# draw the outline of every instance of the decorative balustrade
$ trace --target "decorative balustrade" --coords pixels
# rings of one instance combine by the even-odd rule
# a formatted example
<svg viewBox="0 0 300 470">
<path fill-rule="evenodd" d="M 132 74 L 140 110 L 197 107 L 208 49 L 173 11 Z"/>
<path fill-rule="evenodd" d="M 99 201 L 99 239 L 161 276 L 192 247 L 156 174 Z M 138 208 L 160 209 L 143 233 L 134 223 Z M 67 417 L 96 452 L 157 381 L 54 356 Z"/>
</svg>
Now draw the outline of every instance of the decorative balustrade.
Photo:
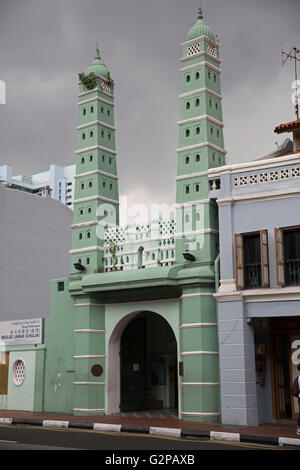
<svg viewBox="0 0 300 470">
<path fill-rule="evenodd" d="M 175 262 L 175 233 L 176 225 L 174 219 L 168 220 L 161 220 L 148 224 L 142 224 L 124 227 L 108 227 L 105 234 L 104 257 L 104 271 L 108 272 L 111 271 L 121 270 L 162 266 L 169 266 Z M 115 249 L 115 254 L 112 253 L 112 245 Z"/>
<path fill-rule="evenodd" d="M 245 175 L 237 176 L 233 177 L 233 185 L 235 188 L 240 187 L 248 186 L 265 183 L 273 182 L 300 177 L 300 169 L 299 165 L 294 167 L 289 167 L 278 169 L 266 170 L 264 171 L 260 170 L 260 171 L 249 175 Z"/>
</svg>

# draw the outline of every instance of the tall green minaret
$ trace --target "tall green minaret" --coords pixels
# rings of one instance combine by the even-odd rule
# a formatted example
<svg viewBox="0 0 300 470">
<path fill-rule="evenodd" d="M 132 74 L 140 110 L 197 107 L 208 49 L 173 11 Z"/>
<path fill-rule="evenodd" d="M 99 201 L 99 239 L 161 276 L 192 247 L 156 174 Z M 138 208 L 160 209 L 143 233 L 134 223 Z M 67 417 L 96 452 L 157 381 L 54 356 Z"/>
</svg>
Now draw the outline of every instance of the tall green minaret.
<svg viewBox="0 0 300 470">
<path fill-rule="evenodd" d="M 207 172 L 210 168 L 224 165 L 226 161 L 224 146 L 222 114 L 222 102 L 220 80 L 221 72 L 219 54 L 219 42 L 209 26 L 204 23 L 201 8 L 199 8 L 197 23 L 189 30 L 186 40 L 183 44 L 183 56 L 181 60 L 181 92 L 180 96 L 179 129 L 178 161 L 176 183 L 176 224 L 177 228 L 176 257 L 177 262 L 184 261 L 182 253 L 188 251 L 194 254 L 199 261 L 206 261 L 210 262 L 215 259 L 218 252 L 218 230 L 217 207 L 208 201 L 209 184 Z"/>
<path fill-rule="evenodd" d="M 74 264 L 78 263 L 84 267 L 86 273 L 100 272 L 103 268 L 104 225 L 108 222 L 119 224 L 119 203 L 114 120 L 114 83 L 106 66 L 102 63 L 98 47 L 97 47 L 94 62 L 86 69 L 85 73 L 79 73 L 78 134 L 78 142 L 76 154 L 76 166 L 74 208 L 72 231 L 71 274 L 79 271 L 75 269 Z"/>
</svg>

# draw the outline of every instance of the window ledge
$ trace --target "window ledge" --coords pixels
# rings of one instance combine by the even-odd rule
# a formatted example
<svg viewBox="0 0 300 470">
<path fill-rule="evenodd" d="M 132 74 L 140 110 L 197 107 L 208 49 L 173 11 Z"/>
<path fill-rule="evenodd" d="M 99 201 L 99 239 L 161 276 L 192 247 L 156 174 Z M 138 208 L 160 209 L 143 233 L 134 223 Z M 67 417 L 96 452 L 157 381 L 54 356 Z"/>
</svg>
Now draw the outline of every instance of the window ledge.
<svg viewBox="0 0 300 470">
<path fill-rule="evenodd" d="M 234 301 L 255 302 L 278 301 L 291 301 L 300 300 L 300 285 L 295 286 L 272 288 L 246 289 L 247 290 L 233 290 L 219 291 L 214 295 L 219 302 Z"/>
</svg>

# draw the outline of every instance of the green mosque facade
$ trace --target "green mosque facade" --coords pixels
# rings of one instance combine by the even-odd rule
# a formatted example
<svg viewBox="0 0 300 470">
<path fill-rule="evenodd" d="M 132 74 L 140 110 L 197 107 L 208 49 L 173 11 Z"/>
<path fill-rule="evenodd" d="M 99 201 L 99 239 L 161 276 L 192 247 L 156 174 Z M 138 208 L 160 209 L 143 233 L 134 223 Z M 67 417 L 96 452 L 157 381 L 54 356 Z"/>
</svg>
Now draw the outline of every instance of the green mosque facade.
<svg viewBox="0 0 300 470">
<path fill-rule="evenodd" d="M 182 46 L 183 52 L 180 69 L 181 85 L 179 100 L 175 218 L 171 220 L 153 220 L 149 224 L 123 227 L 119 226 L 119 201 L 114 113 L 114 82 L 97 49 L 94 62 L 79 76 L 75 198 L 70 256 L 70 275 L 66 278 L 56 279 L 51 282 L 51 315 L 45 319 L 45 359 L 41 372 L 44 378 L 44 393 L 36 408 L 48 412 L 64 412 L 76 415 L 101 415 L 155 408 L 177 408 L 180 419 L 204 422 L 220 421 L 220 392 L 217 313 L 216 301 L 213 295 L 218 287 L 218 221 L 216 204 L 209 199 L 208 169 L 226 164 L 226 153 L 224 149 L 220 76 L 219 43 L 210 27 L 205 24 L 200 9 L 197 22 L 190 30 Z"/>
</svg>

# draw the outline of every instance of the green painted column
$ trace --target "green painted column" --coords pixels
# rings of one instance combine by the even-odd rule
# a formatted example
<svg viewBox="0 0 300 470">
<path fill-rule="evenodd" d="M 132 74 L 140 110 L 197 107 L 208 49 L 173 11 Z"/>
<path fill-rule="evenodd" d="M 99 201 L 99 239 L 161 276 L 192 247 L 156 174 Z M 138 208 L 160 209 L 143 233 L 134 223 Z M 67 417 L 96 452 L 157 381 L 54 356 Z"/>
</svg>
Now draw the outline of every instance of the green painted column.
<svg viewBox="0 0 300 470">
<path fill-rule="evenodd" d="M 209 200 L 209 189 L 208 172 L 210 168 L 224 165 L 226 153 L 224 149 L 220 73 L 219 44 L 211 28 L 204 23 L 201 8 L 196 24 L 191 28 L 183 45 L 183 57 L 181 61 L 181 92 L 180 97 L 178 161 L 176 183 L 176 259 L 178 263 L 186 262 L 186 275 L 182 272 L 182 296 L 180 302 L 180 358 L 183 374 L 180 378 L 181 396 L 180 419 L 205 422 L 216 422 L 220 421 L 219 384 L 219 362 L 216 305 L 213 295 L 215 289 L 214 272 L 214 262 L 219 252 L 218 233 L 218 216 L 216 204 Z M 191 263 L 185 261 L 183 255 L 187 251 L 195 256 L 195 261 Z"/>
<path fill-rule="evenodd" d="M 114 116 L 114 83 L 107 68 L 102 62 L 97 48 L 94 62 L 87 68 L 84 74 L 79 74 L 80 80 L 78 98 L 78 142 L 76 154 L 76 168 L 74 206 L 74 212 L 72 230 L 71 273 L 75 273 L 74 263 L 78 263 L 84 266 L 87 273 L 103 272 L 103 261 L 104 227 L 109 222 L 119 224 L 119 200 L 116 155 Z"/>
<path fill-rule="evenodd" d="M 105 343 L 105 316 L 104 307 L 93 298 L 85 297 L 75 298 L 75 326 L 74 331 L 75 345 L 74 366 L 75 364 L 74 385 L 74 406 L 73 410 L 75 415 L 105 415 L 105 409 L 106 366 Z"/>
<path fill-rule="evenodd" d="M 203 22 L 202 9 L 198 14 L 198 20 L 188 33 L 187 40 L 183 45 L 183 56 L 181 60 L 181 86 L 179 120 L 178 155 L 176 186 L 176 224 L 177 228 L 176 249 L 176 262 L 183 262 L 182 253 L 186 251 L 194 252 L 203 261 L 213 262 L 218 253 L 218 226 L 217 207 L 208 200 L 209 185 L 207 172 L 210 168 L 224 165 L 226 161 L 225 155 L 223 133 L 222 102 L 220 80 L 220 73 L 219 44 L 211 28 Z"/>
<path fill-rule="evenodd" d="M 184 289 L 182 297 L 180 301 L 180 343 L 181 347 L 180 360 L 183 364 L 183 375 L 180 380 L 182 401 L 181 406 L 181 414 L 180 418 L 185 420 L 205 422 L 218 422 L 220 418 L 219 405 L 219 362 L 216 307 L 213 292 L 203 292 L 203 289 L 197 287 L 193 288 Z"/>
</svg>

